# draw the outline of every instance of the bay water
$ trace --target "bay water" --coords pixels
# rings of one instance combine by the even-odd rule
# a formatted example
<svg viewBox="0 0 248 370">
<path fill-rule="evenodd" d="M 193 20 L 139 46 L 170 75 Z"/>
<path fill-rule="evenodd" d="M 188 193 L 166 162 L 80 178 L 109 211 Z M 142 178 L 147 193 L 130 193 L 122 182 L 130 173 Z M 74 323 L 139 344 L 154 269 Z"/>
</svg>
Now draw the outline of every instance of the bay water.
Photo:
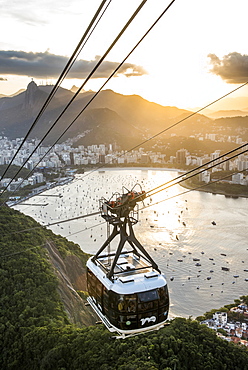
<svg viewBox="0 0 248 370">
<path fill-rule="evenodd" d="M 139 221 L 134 227 L 134 231 L 137 238 L 157 263 L 167 279 L 170 293 L 170 317 L 180 316 L 185 317 L 196 317 L 213 308 L 219 308 L 225 304 L 233 303 L 234 299 L 248 294 L 248 256 L 248 198 L 234 198 L 197 191 L 189 191 L 179 185 L 175 185 L 139 203 Z M 121 193 L 131 189 L 148 191 L 177 177 L 178 171 L 157 169 L 141 168 L 137 169 L 126 168 L 124 169 L 102 169 L 75 176 L 74 180 L 67 184 L 53 188 L 24 202 L 35 205 L 18 205 L 14 208 L 32 217 L 43 225 L 99 211 L 99 198 L 110 199 L 113 193 Z M 96 215 L 48 227 L 54 232 L 63 236 L 79 245 L 83 251 L 93 254 L 99 249 L 106 239 L 107 235 L 106 223 L 100 215 Z M 114 250 L 117 242 L 113 241 L 110 246 Z M 34 204 L 48 204 L 41 207 Z"/>
</svg>

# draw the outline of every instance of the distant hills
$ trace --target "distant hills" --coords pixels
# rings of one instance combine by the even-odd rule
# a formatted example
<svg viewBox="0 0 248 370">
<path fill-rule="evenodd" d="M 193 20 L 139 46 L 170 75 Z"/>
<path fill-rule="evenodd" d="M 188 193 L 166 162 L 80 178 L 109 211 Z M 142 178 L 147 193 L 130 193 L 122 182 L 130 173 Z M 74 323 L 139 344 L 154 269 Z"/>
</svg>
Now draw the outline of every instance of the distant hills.
<svg viewBox="0 0 248 370">
<path fill-rule="evenodd" d="M 239 111 L 243 111 L 248 112 L 248 97 L 237 97 L 233 98 L 231 97 L 227 97 L 223 99 L 222 99 L 211 105 L 211 107 L 204 110 L 204 114 L 209 115 L 210 113 L 214 113 L 220 111 L 232 111 L 234 110 Z M 197 111 L 200 107 L 194 109 L 194 111 Z"/>
<path fill-rule="evenodd" d="M 24 91 L 25 91 L 25 89 L 21 89 L 16 92 L 10 95 L 8 95 L 0 94 L 0 98 L 7 97 L 12 97 L 17 95 Z"/>
<path fill-rule="evenodd" d="M 206 115 L 211 118 L 215 118 L 232 117 L 243 117 L 248 116 L 248 108 L 247 111 L 241 110 L 222 110 L 215 112 L 213 112 L 209 114 Z"/>
<path fill-rule="evenodd" d="M 189 138 L 199 133 L 205 133 L 220 129 L 218 120 L 199 114 L 193 115 L 190 119 L 184 119 L 193 113 L 176 107 L 164 106 L 150 102 L 137 95 L 123 95 L 110 90 L 104 90 L 94 99 L 86 109 L 76 120 L 60 141 L 64 141 L 68 138 L 80 137 L 74 145 L 83 145 L 116 143 L 120 148 L 127 149 L 147 139 L 161 131 L 165 132 L 150 143 L 150 148 L 155 145 L 163 146 L 167 143 L 169 138 L 173 135 Z M 38 86 L 32 80 L 26 90 L 9 97 L 0 97 L 0 134 L 13 139 L 24 136 L 35 119 L 53 86 Z M 30 138 L 41 138 L 54 122 L 74 95 L 77 87 L 74 86 L 72 91 L 60 87 L 45 112 L 32 131 Z M 52 130 L 46 140 L 45 144 L 52 144 L 76 117 L 94 95 L 92 91 L 80 93 Z M 247 117 L 242 117 L 243 121 L 239 121 L 238 125 L 247 127 Z M 221 120 L 222 130 L 226 123 Z M 235 124 L 231 129 L 235 131 Z"/>
</svg>

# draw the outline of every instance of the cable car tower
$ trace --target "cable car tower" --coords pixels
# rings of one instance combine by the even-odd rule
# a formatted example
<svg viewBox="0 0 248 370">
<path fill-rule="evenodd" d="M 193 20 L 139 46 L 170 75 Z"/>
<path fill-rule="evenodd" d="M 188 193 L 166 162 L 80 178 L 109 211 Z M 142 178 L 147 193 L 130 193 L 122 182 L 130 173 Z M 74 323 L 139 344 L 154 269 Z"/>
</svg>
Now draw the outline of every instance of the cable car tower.
<svg viewBox="0 0 248 370">
<path fill-rule="evenodd" d="M 146 197 L 146 193 L 142 191 L 129 190 L 124 187 L 122 194 L 116 193 L 107 201 L 104 197 L 100 201 L 100 206 L 101 216 L 106 220 L 108 229 L 112 228 L 112 232 L 96 254 L 87 261 L 87 284 L 89 296 L 87 300 L 98 316 L 110 332 L 117 332 L 117 338 L 123 338 L 158 329 L 164 326 L 168 316 L 169 306 L 169 299 L 167 283 L 165 278 L 159 269 L 156 263 L 137 239 L 134 234 L 133 227 L 138 221 L 138 202 L 143 201 Z M 120 239 L 115 251 L 111 253 L 108 248 L 110 244 L 114 239 Z M 128 248 L 123 249 L 127 243 Z"/>
</svg>

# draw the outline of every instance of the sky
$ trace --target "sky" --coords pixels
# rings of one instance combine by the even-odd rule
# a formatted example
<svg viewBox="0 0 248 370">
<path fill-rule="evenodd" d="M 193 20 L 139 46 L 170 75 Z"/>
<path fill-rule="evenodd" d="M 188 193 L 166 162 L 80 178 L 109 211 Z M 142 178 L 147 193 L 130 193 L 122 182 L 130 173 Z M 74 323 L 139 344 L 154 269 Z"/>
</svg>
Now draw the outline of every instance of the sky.
<svg viewBox="0 0 248 370">
<path fill-rule="evenodd" d="M 248 11 L 248 0 L 175 0 L 169 9 L 125 62 L 115 77 L 108 82 L 104 89 L 111 89 L 119 93 L 128 95 L 137 94 L 148 100 L 167 106 L 176 106 L 180 108 L 187 108 L 203 107 L 248 81 L 247 15 Z M 102 1 L 100 0 L 0 0 L 0 94 L 10 95 L 21 89 L 25 89 L 32 78 L 38 85 L 54 84 L 77 45 Z M 111 0 L 103 16 L 88 40 L 62 86 L 70 90 L 73 85 L 79 87 L 102 55 L 104 54 L 141 2 L 141 0 Z M 97 91 L 102 85 L 111 73 L 132 49 L 171 1 L 165 0 L 148 0 L 120 39 L 106 57 L 100 67 L 87 83 L 83 89 Z M 229 96 L 233 98 L 248 97 L 248 85 Z M 238 99 L 234 99 L 231 109 L 240 109 Z"/>
</svg>

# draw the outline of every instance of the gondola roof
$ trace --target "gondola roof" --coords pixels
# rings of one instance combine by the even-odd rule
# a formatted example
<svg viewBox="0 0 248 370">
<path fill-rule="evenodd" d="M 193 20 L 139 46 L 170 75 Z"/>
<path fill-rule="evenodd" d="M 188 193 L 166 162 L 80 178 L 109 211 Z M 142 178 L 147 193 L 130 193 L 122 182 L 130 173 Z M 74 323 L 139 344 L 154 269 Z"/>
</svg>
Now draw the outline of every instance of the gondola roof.
<svg viewBox="0 0 248 370">
<path fill-rule="evenodd" d="M 109 262 L 109 256 L 99 256 L 95 264 L 92 260 L 92 258 L 87 261 L 87 266 L 108 290 L 111 290 L 119 294 L 133 294 L 139 292 L 143 292 L 162 287 L 166 285 L 166 281 L 164 275 L 153 268 L 151 266 L 142 256 L 138 257 L 132 252 L 124 252 L 119 258 L 116 265 L 114 275 L 114 279 L 108 279 L 107 274 L 107 266 Z"/>
</svg>

